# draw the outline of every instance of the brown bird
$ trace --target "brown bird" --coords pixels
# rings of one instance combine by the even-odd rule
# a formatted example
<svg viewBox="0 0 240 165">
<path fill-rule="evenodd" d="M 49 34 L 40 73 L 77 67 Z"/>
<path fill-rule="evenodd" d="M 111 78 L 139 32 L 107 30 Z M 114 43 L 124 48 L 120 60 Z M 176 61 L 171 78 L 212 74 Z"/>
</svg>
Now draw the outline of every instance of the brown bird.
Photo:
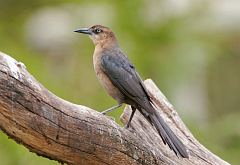
<svg viewBox="0 0 240 165">
<path fill-rule="evenodd" d="M 180 156 L 184 158 L 188 158 L 188 154 L 184 145 L 168 126 L 160 115 L 154 107 L 151 99 L 142 80 L 132 64 L 127 57 L 123 52 L 119 46 L 115 36 L 113 32 L 108 28 L 100 25 L 96 25 L 89 28 L 83 28 L 75 30 L 74 32 L 88 34 L 95 46 L 93 58 L 94 67 L 97 77 L 102 85 L 111 97 L 112 96 L 119 104 L 102 112 L 104 114 L 115 109 L 119 107 L 124 103 L 131 105 L 132 111 L 131 115 L 127 124 L 126 123 L 126 128 L 128 128 L 137 108 L 142 115 L 146 118 L 148 122 L 155 126 L 165 145 L 167 143 L 169 147 L 173 150 L 175 154 Z"/>
</svg>

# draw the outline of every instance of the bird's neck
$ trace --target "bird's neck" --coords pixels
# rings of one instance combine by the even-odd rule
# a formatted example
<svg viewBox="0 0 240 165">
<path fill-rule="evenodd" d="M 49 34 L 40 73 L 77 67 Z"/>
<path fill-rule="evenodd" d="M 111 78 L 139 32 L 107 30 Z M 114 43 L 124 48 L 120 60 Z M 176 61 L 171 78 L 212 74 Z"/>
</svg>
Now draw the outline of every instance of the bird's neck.
<svg viewBox="0 0 240 165">
<path fill-rule="evenodd" d="M 114 49 L 119 48 L 117 41 L 115 39 L 113 40 L 104 40 L 95 44 L 95 49 L 104 50 L 109 50 L 107 49 L 111 50 Z"/>
</svg>

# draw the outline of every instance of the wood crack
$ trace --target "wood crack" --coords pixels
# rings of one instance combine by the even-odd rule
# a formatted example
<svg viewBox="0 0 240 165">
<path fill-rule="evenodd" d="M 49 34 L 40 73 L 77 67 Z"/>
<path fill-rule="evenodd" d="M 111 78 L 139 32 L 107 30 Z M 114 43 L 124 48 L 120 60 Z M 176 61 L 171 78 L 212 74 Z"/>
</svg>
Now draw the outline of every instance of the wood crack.
<svg viewBox="0 0 240 165">
<path fill-rule="evenodd" d="M 139 113 L 135 114 L 131 124 L 134 131 L 121 128 L 117 123 L 91 109 L 76 105 L 63 100 L 54 95 L 45 88 L 30 75 L 25 68 L 23 68 L 13 59 L 7 55 L 0 52 L 0 129 L 12 139 L 28 148 L 30 151 L 42 156 L 64 163 L 75 165 L 112 165 L 110 164 L 119 165 L 125 164 L 130 165 L 149 165 L 172 164 L 184 165 L 205 164 L 209 164 L 228 165 L 228 163 L 218 157 L 203 147 L 194 137 L 183 123 L 173 108 L 168 106 L 164 101 L 165 98 L 156 94 L 160 92 L 158 88 L 154 86 L 152 81 L 148 80 L 145 83 L 150 92 L 157 104 L 166 114 L 165 118 L 171 118 L 172 122 L 168 122 L 171 128 L 178 130 L 177 135 L 190 150 L 190 159 L 180 159 L 173 154 L 168 147 L 163 144 L 157 136 L 156 132 Z M 126 108 L 123 115 L 126 120 L 123 121 L 125 125 L 130 113 L 130 109 Z"/>
</svg>

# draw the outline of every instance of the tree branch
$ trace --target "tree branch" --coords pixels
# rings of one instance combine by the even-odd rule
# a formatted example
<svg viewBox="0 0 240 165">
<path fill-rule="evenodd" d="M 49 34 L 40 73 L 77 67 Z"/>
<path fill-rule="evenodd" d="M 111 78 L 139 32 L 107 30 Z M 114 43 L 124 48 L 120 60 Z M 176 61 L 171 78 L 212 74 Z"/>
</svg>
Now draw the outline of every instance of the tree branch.
<svg viewBox="0 0 240 165">
<path fill-rule="evenodd" d="M 186 159 L 178 158 L 174 154 L 162 141 L 153 127 L 137 112 L 134 117 L 131 124 L 130 129 L 125 129 L 120 126 L 114 121 L 108 117 L 103 115 L 96 111 L 81 105 L 75 105 L 60 98 L 51 93 L 38 82 L 28 73 L 24 64 L 18 62 L 9 56 L 0 52 L 0 127 L 2 131 L 17 142 L 27 147 L 30 151 L 47 158 L 70 164 L 87 165 L 99 165 L 110 164 L 119 165 L 128 164 L 134 165 L 141 164 L 148 165 L 171 164 L 217 164 L 222 165 L 227 163 L 209 151 L 198 142 L 189 131 L 179 117 L 173 107 L 151 80 L 145 81 L 146 85 L 153 100 L 167 123 L 187 147 L 190 158 Z M 128 119 L 131 111 L 128 106 L 120 118 L 125 124 Z"/>
</svg>

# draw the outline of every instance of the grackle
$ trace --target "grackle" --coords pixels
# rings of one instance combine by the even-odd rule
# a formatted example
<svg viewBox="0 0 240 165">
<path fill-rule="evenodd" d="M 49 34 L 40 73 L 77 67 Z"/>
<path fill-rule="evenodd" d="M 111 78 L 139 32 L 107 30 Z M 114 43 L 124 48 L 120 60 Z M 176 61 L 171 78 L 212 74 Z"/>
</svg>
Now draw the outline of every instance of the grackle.
<svg viewBox="0 0 240 165">
<path fill-rule="evenodd" d="M 163 119 L 154 107 L 151 99 L 141 78 L 137 72 L 134 66 L 123 52 L 119 46 L 114 33 L 108 28 L 100 25 L 96 25 L 89 28 L 84 28 L 78 29 L 73 32 L 81 33 L 89 35 L 95 46 L 93 58 L 94 67 L 97 77 L 102 85 L 111 97 L 112 96 L 119 104 L 102 112 L 104 114 L 117 108 L 122 106 L 123 102 L 131 106 L 132 112 L 126 126 L 128 128 L 136 110 L 139 110 L 142 115 L 155 127 L 159 134 L 165 144 L 167 143 L 168 145 L 174 152 L 177 155 L 184 158 L 188 158 L 188 154 L 184 145 L 164 121 Z"/>
</svg>

